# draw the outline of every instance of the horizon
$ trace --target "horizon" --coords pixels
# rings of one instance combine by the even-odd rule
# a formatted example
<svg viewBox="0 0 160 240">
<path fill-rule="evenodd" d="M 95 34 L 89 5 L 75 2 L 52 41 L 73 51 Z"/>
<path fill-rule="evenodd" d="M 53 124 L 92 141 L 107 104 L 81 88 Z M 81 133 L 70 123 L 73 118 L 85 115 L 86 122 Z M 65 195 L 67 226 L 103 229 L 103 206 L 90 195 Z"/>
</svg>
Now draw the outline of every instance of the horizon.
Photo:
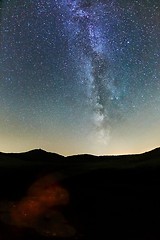
<svg viewBox="0 0 160 240">
<path fill-rule="evenodd" d="M 111 155 L 113 154 L 107 155 L 95 155 L 91 153 L 82 153 L 70 155 L 63 155 L 59 153 L 55 152 L 46 151 L 45 149 L 37 148 L 24 151 L 20 152 L 4 152 L 0 151 L 0 153 L 5 154 L 16 154 L 27 153 L 35 151 L 39 152 L 41 151 L 47 153 L 55 154 L 63 157 L 81 156 L 86 155 L 90 156 L 103 157 L 107 156 L 109 157 L 114 156 L 112 157 L 116 156 L 114 157 L 119 156 L 126 156 L 139 155 L 147 153 L 158 150 L 159 148 L 160 150 L 160 146 L 152 149 L 150 149 L 144 152 L 137 153 L 121 154 L 115 155 L 117 154 Z"/>
</svg>

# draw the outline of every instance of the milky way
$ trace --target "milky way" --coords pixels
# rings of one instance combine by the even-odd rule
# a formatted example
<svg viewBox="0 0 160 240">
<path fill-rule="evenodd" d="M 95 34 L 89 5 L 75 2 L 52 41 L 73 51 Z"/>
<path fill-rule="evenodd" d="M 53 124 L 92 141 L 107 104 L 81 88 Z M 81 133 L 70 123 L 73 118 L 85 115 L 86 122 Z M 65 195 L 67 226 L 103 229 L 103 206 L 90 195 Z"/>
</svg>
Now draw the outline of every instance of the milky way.
<svg viewBox="0 0 160 240">
<path fill-rule="evenodd" d="M 40 147 L 51 151 L 55 151 L 66 155 L 74 153 L 114 154 L 118 153 L 139 152 L 158 146 L 160 141 L 159 127 L 160 123 L 160 8 L 159 0 L 145 1 L 98 0 L 94 1 L 86 0 L 52 0 L 47 1 L 41 0 L 30 1 L 22 0 L 4 0 L 1 5 L 0 35 L 1 39 L 0 58 L 0 117 L 1 139 L 0 146 L 2 151 L 15 151 L 28 150 L 28 148 Z"/>
<path fill-rule="evenodd" d="M 87 83 L 86 85 L 89 91 L 88 97 L 90 103 L 93 110 L 93 123 L 95 127 L 97 140 L 103 143 L 107 143 L 108 139 L 109 128 L 108 121 L 109 121 L 107 109 L 107 101 L 111 94 L 110 92 L 112 89 L 107 88 L 107 86 L 111 80 L 108 75 L 110 62 L 109 55 L 107 52 L 107 47 L 109 50 L 109 46 L 106 46 L 108 37 L 107 30 L 109 29 L 111 20 L 109 19 L 111 10 L 115 10 L 112 1 L 107 4 L 101 2 L 83 1 L 56 1 L 58 8 L 66 13 L 66 15 L 63 20 L 65 26 L 68 31 L 68 36 L 70 41 L 70 45 L 76 47 L 77 54 L 80 55 L 85 65 L 82 70 L 86 75 Z M 86 64 L 88 68 L 85 69 Z M 107 11 L 109 8 L 109 12 Z M 106 19 L 106 23 L 104 23 Z"/>
</svg>

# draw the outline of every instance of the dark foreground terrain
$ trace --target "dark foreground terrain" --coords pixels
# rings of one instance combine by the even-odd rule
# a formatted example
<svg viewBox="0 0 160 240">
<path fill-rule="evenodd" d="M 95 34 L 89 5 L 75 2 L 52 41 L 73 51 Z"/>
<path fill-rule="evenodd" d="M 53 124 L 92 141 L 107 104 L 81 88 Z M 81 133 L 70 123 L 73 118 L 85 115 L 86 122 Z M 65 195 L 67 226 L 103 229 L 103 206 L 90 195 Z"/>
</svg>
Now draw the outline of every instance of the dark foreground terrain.
<svg viewBox="0 0 160 240">
<path fill-rule="evenodd" d="M 130 240 L 147 239 L 153 240 L 160 239 L 160 149 L 156 149 L 150 152 L 138 155 L 110 157 L 98 157 L 85 155 L 66 157 L 40 150 L 34 150 L 26 153 L 12 154 L 8 154 L 0 153 L 0 240 L 13 240 L 11 239 L 21 240 L 70 239 L 98 239 L 125 239 Z"/>
</svg>

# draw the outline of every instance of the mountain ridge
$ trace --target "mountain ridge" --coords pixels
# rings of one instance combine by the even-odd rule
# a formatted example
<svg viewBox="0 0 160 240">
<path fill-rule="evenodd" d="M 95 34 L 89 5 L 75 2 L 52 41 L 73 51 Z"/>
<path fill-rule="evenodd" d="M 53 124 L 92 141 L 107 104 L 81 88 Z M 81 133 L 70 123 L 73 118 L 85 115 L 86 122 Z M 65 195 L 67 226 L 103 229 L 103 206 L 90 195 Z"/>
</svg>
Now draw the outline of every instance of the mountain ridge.
<svg viewBox="0 0 160 240">
<path fill-rule="evenodd" d="M 111 155 L 101 156 L 90 155 L 88 154 L 74 155 L 65 157 L 56 153 L 52 153 L 41 149 L 34 149 L 27 152 L 17 153 L 0 153 L 0 167 L 30 167 L 34 166 L 36 167 L 40 166 L 46 168 L 52 168 L 60 170 L 69 169 L 70 172 L 79 171 L 78 169 L 84 170 L 111 169 L 122 169 L 145 168 L 153 168 L 160 167 L 160 148 L 157 148 L 150 151 L 144 153 L 138 154 L 110 156 Z"/>
<path fill-rule="evenodd" d="M 57 156 L 65 158 L 76 157 L 99 157 L 97 158 L 102 157 L 118 157 L 135 156 L 147 154 L 158 154 L 156 153 L 160 154 L 160 147 L 159 147 L 152 149 L 145 152 L 139 153 L 134 153 L 118 155 L 119 154 L 114 155 L 116 154 L 110 155 L 96 155 L 87 153 L 77 154 L 76 154 L 65 156 L 61 154 L 44 150 L 45 149 L 37 148 L 22 152 L 10 152 L 4 153 L 6 152 L 0 152 L 0 154 L 11 155 L 15 155 L 32 154 L 36 155 L 37 153 L 37 155 L 44 154 L 42 155 L 47 154 L 48 154 L 52 155 L 50 154 Z"/>
</svg>

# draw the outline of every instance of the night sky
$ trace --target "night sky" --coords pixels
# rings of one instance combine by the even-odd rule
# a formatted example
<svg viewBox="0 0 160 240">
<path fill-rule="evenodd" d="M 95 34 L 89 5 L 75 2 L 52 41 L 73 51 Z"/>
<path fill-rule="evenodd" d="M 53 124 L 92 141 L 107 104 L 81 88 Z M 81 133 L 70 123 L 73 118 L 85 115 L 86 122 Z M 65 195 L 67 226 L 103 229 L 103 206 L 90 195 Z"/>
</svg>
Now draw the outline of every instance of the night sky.
<svg viewBox="0 0 160 240">
<path fill-rule="evenodd" d="M 88 153 L 99 155 L 110 154 L 116 154 L 139 153 L 160 146 L 160 0 L 41 0 L 5 0 L 1 2 L 0 19 L 0 152 L 21 152 L 36 148 L 40 148 L 65 155 Z"/>
</svg>

